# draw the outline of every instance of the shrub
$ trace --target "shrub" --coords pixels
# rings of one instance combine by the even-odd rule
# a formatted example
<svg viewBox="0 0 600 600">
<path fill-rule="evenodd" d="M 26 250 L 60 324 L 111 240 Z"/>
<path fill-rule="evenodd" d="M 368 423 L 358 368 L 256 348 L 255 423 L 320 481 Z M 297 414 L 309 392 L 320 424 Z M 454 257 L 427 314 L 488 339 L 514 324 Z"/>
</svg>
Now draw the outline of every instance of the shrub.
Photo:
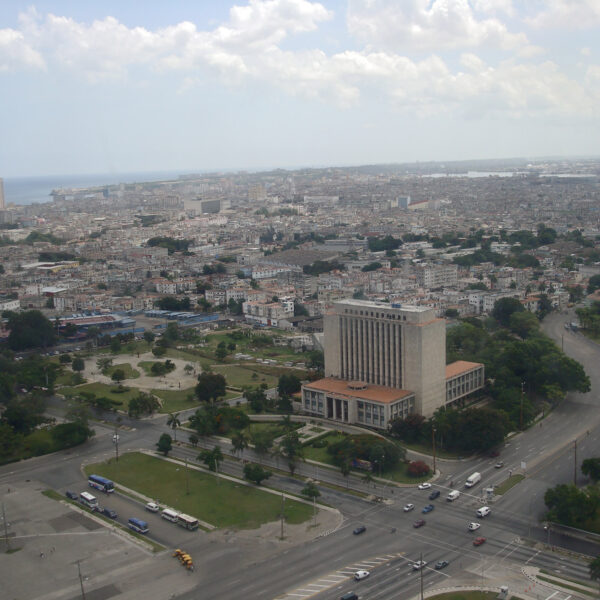
<svg viewBox="0 0 600 600">
<path fill-rule="evenodd" d="M 430 468 L 425 462 L 421 461 L 413 461 L 409 463 L 407 470 L 409 476 L 414 477 L 422 477 L 428 475 L 430 472 Z"/>
</svg>

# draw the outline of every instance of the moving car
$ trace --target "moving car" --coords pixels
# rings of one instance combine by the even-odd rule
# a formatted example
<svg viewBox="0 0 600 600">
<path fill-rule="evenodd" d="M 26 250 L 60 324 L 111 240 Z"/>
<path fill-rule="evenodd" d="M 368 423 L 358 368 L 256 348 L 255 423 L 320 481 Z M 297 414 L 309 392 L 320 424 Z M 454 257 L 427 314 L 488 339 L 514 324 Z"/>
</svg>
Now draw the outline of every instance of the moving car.
<svg viewBox="0 0 600 600">
<path fill-rule="evenodd" d="M 427 565 L 427 562 L 425 561 L 419 560 L 412 564 L 412 569 L 416 571 L 420 570 L 425 566 Z"/>
<path fill-rule="evenodd" d="M 428 513 L 434 510 L 434 508 L 435 508 L 433 504 L 428 504 L 430 505 L 426 505 L 422 510 L 422 513 Z"/>
<path fill-rule="evenodd" d="M 366 570 L 360 570 L 355 573 L 354 578 L 357 581 L 359 581 L 366 578 L 370 575 L 370 572 Z"/>
<path fill-rule="evenodd" d="M 479 546 L 486 542 L 486 538 L 484 537 L 478 537 L 473 540 L 473 545 L 475 546 Z"/>
<path fill-rule="evenodd" d="M 366 527 L 363 525 L 361 525 L 353 530 L 353 534 L 356 535 L 358 535 L 363 533 L 366 531 Z"/>
<path fill-rule="evenodd" d="M 415 505 L 411 503 L 409 503 L 405 505 L 403 509 L 405 513 L 413 510 L 415 507 Z"/>
<path fill-rule="evenodd" d="M 118 515 L 117 514 L 114 510 L 107 508 L 103 508 L 101 512 L 101 514 L 113 519 L 116 519 Z"/>
<path fill-rule="evenodd" d="M 504 465 L 503 461 L 499 461 L 493 466 L 497 469 L 499 469 L 503 467 Z"/>
<path fill-rule="evenodd" d="M 434 490 L 430 493 L 429 498 L 431 500 L 433 500 L 439 497 L 440 495 L 440 491 L 438 490 Z"/>
<path fill-rule="evenodd" d="M 469 522 L 468 529 L 470 531 L 474 531 L 480 528 L 480 523 L 475 522 L 471 522 L 470 524 Z"/>
<path fill-rule="evenodd" d="M 418 485 L 418 487 L 419 490 L 426 490 L 431 488 L 432 487 L 431 483 L 425 482 Z"/>
<path fill-rule="evenodd" d="M 150 511 L 155 513 L 159 511 L 160 509 L 159 505 L 153 502 L 148 502 L 145 506 L 146 510 Z"/>
<path fill-rule="evenodd" d="M 476 515 L 481 518 L 485 517 L 491 514 L 491 509 L 487 506 L 483 506 L 476 511 Z"/>
<path fill-rule="evenodd" d="M 355 592 L 348 592 L 343 595 L 340 600 L 358 600 L 358 597 Z"/>
<path fill-rule="evenodd" d="M 436 570 L 440 570 L 444 568 L 449 565 L 449 562 L 445 560 L 440 560 L 435 564 L 435 568 Z"/>
<path fill-rule="evenodd" d="M 414 528 L 419 528 L 425 525 L 426 523 L 427 522 L 423 519 L 418 519 L 420 520 L 415 521 L 413 525 Z"/>
</svg>

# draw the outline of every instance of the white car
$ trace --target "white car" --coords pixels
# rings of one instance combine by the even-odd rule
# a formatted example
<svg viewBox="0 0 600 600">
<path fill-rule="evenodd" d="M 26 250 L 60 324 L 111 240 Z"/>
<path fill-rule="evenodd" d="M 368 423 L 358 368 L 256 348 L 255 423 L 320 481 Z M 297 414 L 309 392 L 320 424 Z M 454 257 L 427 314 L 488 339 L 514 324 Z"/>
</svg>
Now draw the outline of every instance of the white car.
<svg viewBox="0 0 600 600">
<path fill-rule="evenodd" d="M 148 502 L 145 506 L 146 510 L 150 511 L 155 513 L 159 511 L 160 509 L 159 505 L 153 502 Z"/>
<path fill-rule="evenodd" d="M 370 572 L 366 570 L 359 570 L 354 574 L 354 578 L 357 582 L 366 578 L 370 575 Z"/>
<path fill-rule="evenodd" d="M 425 565 L 426 567 L 427 563 L 428 562 L 420 560 L 413 563 L 412 568 L 412 569 L 416 571 L 421 570 Z"/>
<path fill-rule="evenodd" d="M 408 504 L 406 504 L 403 509 L 405 513 L 413 510 L 415 507 L 415 505 L 410 503 Z"/>
<path fill-rule="evenodd" d="M 418 489 L 421 490 L 426 490 L 431 488 L 432 487 L 431 483 L 426 482 L 424 483 L 419 484 Z"/>
<path fill-rule="evenodd" d="M 480 528 L 480 523 L 475 522 L 471 522 L 470 524 L 469 522 L 468 529 L 470 531 L 474 531 Z"/>
</svg>

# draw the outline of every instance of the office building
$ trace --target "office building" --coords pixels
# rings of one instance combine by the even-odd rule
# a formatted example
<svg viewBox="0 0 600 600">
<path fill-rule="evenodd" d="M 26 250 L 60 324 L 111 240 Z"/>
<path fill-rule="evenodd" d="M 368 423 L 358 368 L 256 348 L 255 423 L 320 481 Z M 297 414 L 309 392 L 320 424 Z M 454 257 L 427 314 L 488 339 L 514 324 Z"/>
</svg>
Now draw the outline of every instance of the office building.
<svg viewBox="0 0 600 600">
<path fill-rule="evenodd" d="M 414 306 L 396 306 L 386 303 L 347 299 L 335 304 L 332 312 L 324 318 L 325 375 L 323 379 L 304 385 L 302 389 L 302 408 L 309 413 L 344 422 L 362 424 L 379 428 L 387 428 L 390 419 L 414 413 L 429 417 L 439 408 L 464 397 L 483 387 L 484 372 L 481 364 L 462 361 L 446 367 L 446 324 L 444 319 L 437 318 L 433 308 Z M 451 380 L 451 392 L 447 389 Z"/>
<path fill-rule="evenodd" d="M 3 178 L 0 178 L 0 210 L 5 210 L 5 200 L 4 193 Z"/>
</svg>

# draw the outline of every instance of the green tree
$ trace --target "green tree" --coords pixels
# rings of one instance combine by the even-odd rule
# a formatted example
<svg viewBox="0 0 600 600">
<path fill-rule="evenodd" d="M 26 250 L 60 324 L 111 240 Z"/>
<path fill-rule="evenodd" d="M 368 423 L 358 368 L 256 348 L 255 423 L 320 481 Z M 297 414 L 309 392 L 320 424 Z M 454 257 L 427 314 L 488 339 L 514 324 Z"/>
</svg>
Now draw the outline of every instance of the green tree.
<svg viewBox="0 0 600 600">
<path fill-rule="evenodd" d="M 501 298 L 495 302 L 494 307 L 491 313 L 494 319 L 504 327 L 508 327 L 512 313 L 525 311 L 524 307 L 518 299 L 514 298 Z"/>
<path fill-rule="evenodd" d="M 126 379 L 126 375 L 124 370 L 119 368 L 115 369 L 111 375 L 111 379 L 116 382 L 119 383 Z"/>
<path fill-rule="evenodd" d="M 256 485 L 260 485 L 263 481 L 272 476 L 272 472 L 268 470 L 265 470 L 262 466 L 250 463 L 247 463 L 244 467 L 243 472 L 246 479 L 256 484 Z"/>
<path fill-rule="evenodd" d="M 588 282 L 587 291 L 588 294 L 592 294 L 594 292 L 598 289 L 600 289 L 600 275 L 594 275 L 589 278 Z"/>
<path fill-rule="evenodd" d="M 106 371 L 110 366 L 112 366 L 113 359 L 109 357 L 103 357 L 97 359 L 96 364 L 97 368 L 102 372 Z"/>
<path fill-rule="evenodd" d="M 11 427 L 14 432 L 19 434 L 28 435 L 39 425 L 46 421 L 44 416 L 45 406 L 45 400 L 39 396 L 26 396 L 25 398 L 12 400 L 7 404 L 5 409 L 2 414 L 1 421 Z"/>
<path fill-rule="evenodd" d="M 130 417 L 137 418 L 141 416 L 154 414 L 153 413 L 158 409 L 160 405 L 157 399 L 152 395 L 141 391 L 137 396 L 129 401 L 128 413 Z"/>
<path fill-rule="evenodd" d="M 600 581 L 600 556 L 592 560 L 589 564 L 590 578 L 595 581 Z"/>
<path fill-rule="evenodd" d="M 116 336 L 115 336 L 111 338 L 110 345 L 110 349 L 113 354 L 116 354 L 120 352 L 121 348 L 121 343 L 120 339 Z"/>
<path fill-rule="evenodd" d="M 296 431 L 289 431 L 282 439 L 279 449 L 280 453 L 287 461 L 290 472 L 293 476 L 298 459 L 303 457 L 303 449 Z"/>
<path fill-rule="evenodd" d="M 582 473 L 587 476 L 595 483 L 600 480 L 600 458 L 588 458 L 583 460 L 581 467 Z"/>
<path fill-rule="evenodd" d="M 84 370 L 85 366 L 85 364 L 84 360 L 80 357 L 74 357 L 72 361 L 71 366 L 72 370 L 76 372 L 80 372 Z"/>
<path fill-rule="evenodd" d="M 308 499 L 312 500 L 317 498 L 321 495 L 319 489 L 313 481 L 308 481 L 304 487 L 301 491 L 301 495 Z"/>
<path fill-rule="evenodd" d="M 216 472 L 218 471 L 220 463 L 222 462 L 224 457 L 220 448 L 217 444 L 212 450 L 204 450 L 198 455 L 198 459 L 208 466 L 209 470 Z"/>
<path fill-rule="evenodd" d="M 279 377 L 278 384 L 278 392 L 280 396 L 290 396 L 297 392 L 299 392 L 301 388 L 301 382 L 299 378 L 294 374 L 283 374 Z"/>
<path fill-rule="evenodd" d="M 251 441 L 254 446 L 255 451 L 260 457 L 265 455 L 269 452 L 272 447 L 273 443 L 273 439 L 269 432 L 265 431 L 255 431 L 251 436 Z"/>
<path fill-rule="evenodd" d="M 232 435 L 231 439 L 232 447 L 235 453 L 242 455 L 244 450 L 249 447 L 249 439 L 247 435 L 242 431 L 238 431 Z"/>
<path fill-rule="evenodd" d="M 168 349 L 164 346 L 159 345 L 155 345 L 152 349 L 152 351 L 153 355 L 157 358 L 159 358 L 165 355 Z"/>
<path fill-rule="evenodd" d="M 52 324 L 39 310 L 31 310 L 18 313 L 8 311 L 3 314 L 4 318 L 7 318 L 7 327 L 10 331 L 7 342 L 10 349 L 16 351 L 20 351 L 35 348 L 44 348 L 56 344 L 56 334 Z"/>
<path fill-rule="evenodd" d="M 191 445 L 195 448 L 196 448 L 199 442 L 199 436 L 195 433 L 193 433 L 188 436 L 188 440 Z"/>
<path fill-rule="evenodd" d="M 81 422 L 69 422 L 59 424 L 52 428 L 51 433 L 52 438 L 57 448 L 63 449 L 72 447 L 83 443 L 95 433 L 87 425 Z"/>
<path fill-rule="evenodd" d="M 181 422 L 179 418 L 178 413 L 169 413 L 167 420 L 167 426 L 172 428 L 174 435 L 174 441 L 177 441 L 176 437 L 177 435 L 177 428 L 181 426 Z"/>
<path fill-rule="evenodd" d="M 152 331 L 146 330 L 145 330 L 143 334 L 144 339 L 150 348 L 151 345 L 154 341 L 156 336 L 155 335 Z"/>
<path fill-rule="evenodd" d="M 539 331 L 539 321 L 534 314 L 527 311 L 520 311 L 512 313 L 509 319 L 509 329 L 524 339 L 530 337 Z"/>
<path fill-rule="evenodd" d="M 209 402 L 214 401 L 226 395 L 226 381 L 223 375 L 208 371 L 201 373 L 198 377 L 198 384 L 196 385 L 195 392 L 197 398 L 202 402 Z"/>
<path fill-rule="evenodd" d="M 159 452 L 161 452 L 166 457 L 172 449 L 172 439 L 170 435 L 166 433 L 162 433 L 156 445 Z"/>
</svg>

